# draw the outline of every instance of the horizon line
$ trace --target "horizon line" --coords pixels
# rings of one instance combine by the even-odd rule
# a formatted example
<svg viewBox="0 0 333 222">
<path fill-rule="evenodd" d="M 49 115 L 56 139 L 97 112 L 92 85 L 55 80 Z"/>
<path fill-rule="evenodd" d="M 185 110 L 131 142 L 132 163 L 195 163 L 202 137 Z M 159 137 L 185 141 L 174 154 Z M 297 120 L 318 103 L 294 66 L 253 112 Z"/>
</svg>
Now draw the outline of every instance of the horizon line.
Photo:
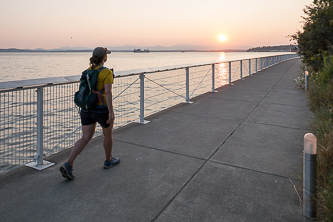
<svg viewBox="0 0 333 222">
<path fill-rule="evenodd" d="M 240 49 L 242 48 L 214 49 L 167 49 L 169 47 L 164 47 L 165 49 L 151 49 L 150 52 L 242 52 L 257 49 L 262 49 L 260 50 L 267 48 L 276 49 L 280 48 L 282 51 L 288 49 L 281 49 L 281 48 L 286 47 L 295 47 L 295 45 L 290 44 L 290 45 L 268 46 L 261 46 L 244 49 L 244 48 Z M 93 48 L 83 47 L 70 47 L 64 46 L 66 47 L 62 47 L 53 49 L 47 49 L 41 48 L 31 49 L 9 48 L 0 48 L 0 52 L 90 52 L 94 49 Z M 112 48 L 117 48 L 126 47 L 124 46 L 119 46 L 117 47 L 110 47 L 108 48 L 115 52 L 133 52 L 133 50 L 131 49 L 114 49 L 112 50 Z M 152 46 L 155 47 L 159 47 L 157 46 Z M 137 46 L 132 46 L 135 47 Z"/>
</svg>

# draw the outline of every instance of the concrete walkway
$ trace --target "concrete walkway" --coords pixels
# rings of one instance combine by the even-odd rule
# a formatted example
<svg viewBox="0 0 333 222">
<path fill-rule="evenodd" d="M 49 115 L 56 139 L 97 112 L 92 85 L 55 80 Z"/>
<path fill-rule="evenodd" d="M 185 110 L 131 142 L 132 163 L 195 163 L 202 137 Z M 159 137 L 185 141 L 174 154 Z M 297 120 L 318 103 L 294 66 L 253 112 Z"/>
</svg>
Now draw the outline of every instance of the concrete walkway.
<svg viewBox="0 0 333 222">
<path fill-rule="evenodd" d="M 40 172 L 26 167 L 19 168 L 0 177 L 1 221 L 131 221 L 238 221 L 293 221 L 304 221 L 300 199 L 296 191 L 301 195 L 303 139 L 311 113 L 308 109 L 306 96 L 304 91 L 296 89 L 293 81 L 301 72 L 301 59 L 293 59 L 281 63 L 228 86 L 218 89 L 218 93 L 208 93 L 194 99 L 194 104 L 182 104 L 148 118 L 152 122 L 146 125 L 133 124 L 115 131 L 114 156 L 121 157 L 121 165 L 107 170 L 102 168 L 104 157 L 101 138 L 94 139 L 77 159 L 74 169 L 75 181 L 69 181 L 63 178 L 59 171 L 59 167 L 68 157 L 69 149 L 48 159 L 57 165 Z"/>
</svg>

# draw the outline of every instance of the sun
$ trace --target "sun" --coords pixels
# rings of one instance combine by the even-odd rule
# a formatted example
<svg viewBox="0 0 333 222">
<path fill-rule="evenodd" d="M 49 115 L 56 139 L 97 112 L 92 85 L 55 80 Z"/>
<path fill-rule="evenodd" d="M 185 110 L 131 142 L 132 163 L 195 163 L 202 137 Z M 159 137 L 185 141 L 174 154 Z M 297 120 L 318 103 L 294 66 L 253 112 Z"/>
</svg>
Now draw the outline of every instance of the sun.
<svg viewBox="0 0 333 222">
<path fill-rule="evenodd" d="M 227 40 L 227 36 L 224 34 L 220 34 L 218 38 L 219 40 L 219 41 L 223 42 Z"/>
</svg>

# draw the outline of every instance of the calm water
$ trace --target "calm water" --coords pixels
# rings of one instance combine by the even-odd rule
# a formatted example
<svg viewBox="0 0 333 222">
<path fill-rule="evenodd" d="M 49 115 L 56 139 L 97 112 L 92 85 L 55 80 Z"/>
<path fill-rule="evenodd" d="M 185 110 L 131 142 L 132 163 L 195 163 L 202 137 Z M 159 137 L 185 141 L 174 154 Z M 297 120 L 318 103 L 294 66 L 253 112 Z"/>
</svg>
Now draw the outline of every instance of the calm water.
<svg viewBox="0 0 333 222">
<path fill-rule="evenodd" d="M 0 53 L 0 82 L 19 80 L 36 79 L 41 78 L 80 75 L 83 70 L 89 67 L 89 59 L 92 53 L 86 52 L 69 52 L 65 53 L 59 52 L 42 52 L 40 53 Z M 109 57 L 105 65 L 110 68 L 114 68 L 115 72 L 119 71 L 157 67 L 190 64 L 208 62 L 213 62 L 221 60 L 235 60 L 275 55 L 282 54 L 287 54 L 284 52 L 269 52 L 267 53 L 251 52 L 187 52 L 183 53 L 179 52 L 158 52 L 144 53 L 122 52 L 113 52 Z"/>
</svg>

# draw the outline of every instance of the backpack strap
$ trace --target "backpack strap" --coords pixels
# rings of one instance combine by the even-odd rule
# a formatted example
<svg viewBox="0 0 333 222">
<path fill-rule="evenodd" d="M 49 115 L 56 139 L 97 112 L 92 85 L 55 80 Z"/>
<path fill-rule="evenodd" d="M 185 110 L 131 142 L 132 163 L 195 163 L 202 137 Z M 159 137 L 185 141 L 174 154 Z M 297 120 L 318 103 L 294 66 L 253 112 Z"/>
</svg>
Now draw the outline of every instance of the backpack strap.
<svg viewBox="0 0 333 222">
<path fill-rule="evenodd" d="M 96 70 L 99 72 L 100 72 L 105 69 L 107 68 L 103 66 L 102 66 Z"/>
<path fill-rule="evenodd" d="M 96 84 L 97 85 L 98 79 L 98 74 L 103 70 L 107 68 L 103 66 L 102 66 L 96 70 L 98 71 L 97 76 L 96 79 L 97 77 Z M 104 86 L 103 89 L 99 92 L 102 92 L 104 90 Z M 96 87 L 96 91 L 97 90 L 97 86 L 94 86 Z"/>
<path fill-rule="evenodd" d="M 106 67 L 102 66 L 101 67 L 97 69 L 98 73 L 96 77 L 97 78 L 96 82 L 95 91 L 97 91 L 97 86 L 98 79 L 98 75 L 102 70 L 107 69 Z M 102 93 L 104 90 L 104 85 L 103 88 L 99 91 L 98 91 L 100 94 L 104 94 Z M 104 102 L 102 98 L 102 105 L 104 105 Z"/>
</svg>

